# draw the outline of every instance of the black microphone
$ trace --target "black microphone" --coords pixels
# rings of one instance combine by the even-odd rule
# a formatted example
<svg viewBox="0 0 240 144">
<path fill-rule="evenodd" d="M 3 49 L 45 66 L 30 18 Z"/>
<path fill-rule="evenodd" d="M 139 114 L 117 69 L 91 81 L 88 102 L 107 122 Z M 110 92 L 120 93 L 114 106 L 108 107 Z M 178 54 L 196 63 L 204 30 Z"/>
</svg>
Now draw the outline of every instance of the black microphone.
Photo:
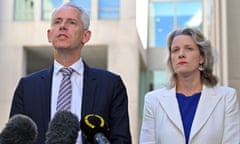
<svg viewBox="0 0 240 144">
<path fill-rule="evenodd" d="M 45 144 L 75 144 L 77 140 L 79 129 L 80 131 L 79 121 L 78 117 L 76 115 L 69 111 L 59 111 L 57 112 L 56 112 L 52 120 L 50 121 L 46 135 L 46 139 Z"/>
<path fill-rule="evenodd" d="M 0 134 L 0 144 L 34 144 L 38 134 L 37 130 L 37 126 L 35 122 L 32 119 L 25 115 L 21 114 L 16 114 L 9 119 L 4 128 Z"/>
<path fill-rule="evenodd" d="M 106 124 L 104 120 L 100 115 L 94 114 L 87 114 L 81 119 L 80 123 L 80 127 L 82 131 L 84 136 L 87 140 L 88 142 L 96 144 L 110 144 L 110 143 L 106 136 L 110 135 L 109 134 L 109 129 Z"/>
</svg>

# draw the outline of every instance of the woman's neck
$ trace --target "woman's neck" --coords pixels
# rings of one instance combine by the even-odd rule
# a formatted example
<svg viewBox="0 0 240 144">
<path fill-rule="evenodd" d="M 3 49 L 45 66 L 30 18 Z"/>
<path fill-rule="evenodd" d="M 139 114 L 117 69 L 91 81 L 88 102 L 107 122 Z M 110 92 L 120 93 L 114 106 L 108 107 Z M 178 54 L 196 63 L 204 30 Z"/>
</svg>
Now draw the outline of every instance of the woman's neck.
<svg viewBox="0 0 240 144">
<path fill-rule="evenodd" d="M 176 87 L 176 91 L 177 93 L 181 93 L 187 96 L 191 96 L 196 93 L 198 93 L 202 91 L 202 83 L 200 77 L 199 78 L 197 77 L 193 78 L 183 78 L 185 79 L 178 78 L 177 80 Z"/>
</svg>

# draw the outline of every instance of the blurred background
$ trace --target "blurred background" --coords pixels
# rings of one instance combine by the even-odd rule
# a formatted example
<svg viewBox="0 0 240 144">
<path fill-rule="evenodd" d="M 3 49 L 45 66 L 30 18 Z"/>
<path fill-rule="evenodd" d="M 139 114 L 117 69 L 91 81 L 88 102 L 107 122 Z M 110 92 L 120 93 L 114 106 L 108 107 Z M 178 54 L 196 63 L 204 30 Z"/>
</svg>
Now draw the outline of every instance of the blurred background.
<svg viewBox="0 0 240 144">
<path fill-rule="evenodd" d="M 139 132 L 141 124 L 144 95 L 148 91 L 162 87 L 167 81 L 167 76 L 165 66 L 165 62 L 167 54 L 166 43 L 167 36 L 169 32 L 176 28 L 183 27 L 198 27 L 212 43 L 216 50 L 217 59 L 214 68 L 214 72 L 219 78 L 221 85 L 235 87 L 240 95 L 240 68 L 239 64 L 240 44 L 239 30 L 240 23 L 239 10 L 240 0 L 133 0 L 8 0 L 6 1 L 0 0 L 0 68 L 1 72 L 0 89 L 0 131 L 8 120 L 9 111 L 13 93 L 20 77 L 51 65 L 53 60 L 52 47 L 47 40 L 47 30 L 51 24 L 49 20 L 52 9 L 60 5 L 65 2 L 71 1 L 85 8 L 91 18 L 90 30 L 92 31 L 92 38 L 84 47 L 82 56 L 89 65 L 109 70 L 114 72 L 120 74 L 126 85 L 128 93 L 131 130 L 134 144 L 138 143 Z"/>
</svg>

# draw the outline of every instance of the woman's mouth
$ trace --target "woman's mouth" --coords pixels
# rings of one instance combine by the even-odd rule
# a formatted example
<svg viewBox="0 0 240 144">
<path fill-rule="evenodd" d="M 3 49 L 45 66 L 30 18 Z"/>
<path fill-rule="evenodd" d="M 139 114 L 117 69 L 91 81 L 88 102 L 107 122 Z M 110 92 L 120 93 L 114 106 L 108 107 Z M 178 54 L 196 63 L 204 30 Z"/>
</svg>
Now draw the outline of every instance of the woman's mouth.
<svg viewBox="0 0 240 144">
<path fill-rule="evenodd" d="M 182 61 L 177 64 L 182 65 L 183 65 L 187 63 L 188 62 Z"/>
</svg>

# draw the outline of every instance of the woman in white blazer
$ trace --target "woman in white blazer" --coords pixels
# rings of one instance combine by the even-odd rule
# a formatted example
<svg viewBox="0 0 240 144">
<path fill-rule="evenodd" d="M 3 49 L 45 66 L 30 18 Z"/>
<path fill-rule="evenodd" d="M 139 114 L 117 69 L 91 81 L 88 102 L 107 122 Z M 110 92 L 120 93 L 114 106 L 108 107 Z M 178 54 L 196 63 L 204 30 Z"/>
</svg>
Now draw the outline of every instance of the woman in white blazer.
<svg viewBox="0 0 240 144">
<path fill-rule="evenodd" d="M 217 86 L 218 80 L 213 74 L 213 65 L 214 59 L 210 42 L 206 40 L 201 32 L 192 28 L 186 28 L 182 29 L 178 29 L 171 32 L 168 38 L 168 47 L 169 55 L 167 64 L 171 74 L 169 86 L 156 90 L 147 93 L 145 97 L 143 117 L 142 126 L 140 134 L 140 144 L 240 144 L 240 112 L 239 103 L 237 99 L 237 94 L 235 89 L 229 87 Z"/>
</svg>

